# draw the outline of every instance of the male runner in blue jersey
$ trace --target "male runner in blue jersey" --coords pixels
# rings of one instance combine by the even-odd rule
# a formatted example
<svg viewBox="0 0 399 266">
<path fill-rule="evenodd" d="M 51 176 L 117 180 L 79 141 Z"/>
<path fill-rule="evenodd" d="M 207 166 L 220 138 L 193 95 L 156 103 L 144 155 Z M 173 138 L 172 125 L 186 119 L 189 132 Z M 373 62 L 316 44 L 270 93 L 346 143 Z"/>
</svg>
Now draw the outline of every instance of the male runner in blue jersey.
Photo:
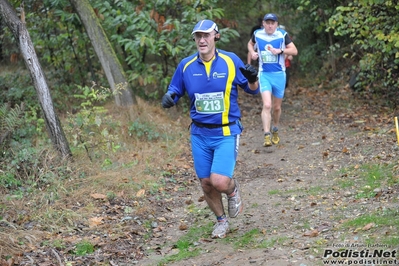
<svg viewBox="0 0 399 266">
<path fill-rule="evenodd" d="M 259 58 L 259 82 L 263 105 L 261 115 L 264 133 L 264 140 L 263 147 L 271 146 L 280 142 L 278 134 L 278 129 L 281 112 L 281 106 L 284 95 L 286 82 L 285 63 L 285 56 L 290 55 L 295 56 L 299 52 L 286 31 L 278 28 L 278 19 L 275 14 L 269 13 L 264 16 L 263 23 L 263 29 L 256 30 L 248 43 L 248 51 L 251 53 L 253 61 Z M 273 117 L 273 126 L 271 129 L 271 121 Z M 272 137 L 270 136 L 272 132 Z"/>
<path fill-rule="evenodd" d="M 236 54 L 215 48 L 215 44 L 221 37 L 216 23 L 210 20 L 201 20 L 194 27 L 192 33 L 198 52 L 183 59 L 176 68 L 167 92 L 162 99 L 162 107 L 167 108 L 173 107 L 186 92 L 190 100 L 190 116 L 192 120 L 191 129 L 191 144 L 195 170 L 201 184 L 206 202 L 215 215 L 217 220 L 212 233 L 212 238 L 224 238 L 229 229 L 229 222 L 224 210 L 222 199 L 222 194 L 227 194 L 229 217 L 234 218 L 243 210 L 239 184 L 233 177 L 239 145 L 239 136 L 243 129 L 240 120 L 241 115 L 238 103 L 238 87 L 242 88 L 246 93 L 255 94 L 259 93 L 257 71 L 253 66 L 245 65 Z"/>
</svg>

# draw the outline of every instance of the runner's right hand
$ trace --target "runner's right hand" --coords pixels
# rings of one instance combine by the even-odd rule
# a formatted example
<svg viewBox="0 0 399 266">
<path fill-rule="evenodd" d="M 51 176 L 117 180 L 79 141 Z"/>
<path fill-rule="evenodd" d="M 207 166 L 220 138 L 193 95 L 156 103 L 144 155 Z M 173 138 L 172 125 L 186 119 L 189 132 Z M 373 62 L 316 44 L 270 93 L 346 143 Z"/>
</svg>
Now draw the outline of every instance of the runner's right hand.
<svg viewBox="0 0 399 266">
<path fill-rule="evenodd" d="M 175 95 L 175 93 L 169 92 L 167 92 L 162 98 L 162 107 L 165 108 L 169 108 L 175 105 L 175 103 L 173 99 Z"/>
</svg>

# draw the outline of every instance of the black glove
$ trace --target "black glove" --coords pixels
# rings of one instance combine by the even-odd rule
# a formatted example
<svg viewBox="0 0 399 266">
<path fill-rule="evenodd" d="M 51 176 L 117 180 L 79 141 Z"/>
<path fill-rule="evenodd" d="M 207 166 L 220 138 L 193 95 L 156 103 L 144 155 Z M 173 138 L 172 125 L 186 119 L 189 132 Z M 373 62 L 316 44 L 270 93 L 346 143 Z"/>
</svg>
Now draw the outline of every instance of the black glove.
<svg viewBox="0 0 399 266">
<path fill-rule="evenodd" d="M 175 103 L 173 99 L 175 95 L 175 93 L 167 92 L 162 98 L 162 107 L 165 108 L 169 108 L 175 105 Z"/>
<path fill-rule="evenodd" d="M 240 70 L 242 73 L 247 79 L 249 83 L 255 83 L 258 79 L 258 70 L 257 72 L 256 68 L 249 64 L 247 64 L 246 63 L 245 68 L 240 67 Z"/>
</svg>

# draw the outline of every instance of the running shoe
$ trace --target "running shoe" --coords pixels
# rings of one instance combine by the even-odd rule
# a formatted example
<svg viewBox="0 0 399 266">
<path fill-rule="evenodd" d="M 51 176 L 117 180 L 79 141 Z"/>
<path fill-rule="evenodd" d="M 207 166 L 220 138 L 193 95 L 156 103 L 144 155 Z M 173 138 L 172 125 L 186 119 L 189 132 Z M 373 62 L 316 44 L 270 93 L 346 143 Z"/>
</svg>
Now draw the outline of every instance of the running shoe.
<svg viewBox="0 0 399 266">
<path fill-rule="evenodd" d="M 278 135 L 278 131 L 277 129 L 273 129 L 272 132 L 272 136 L 271 140 L 273 144 L 277 145 L 280 141 L 280 139 Z"/>
<path fill-rule="evenodd" d="M 270 134 L 266 134 L 264 137 L 264 141 L 263 146 L 265 147 L 272 146 L 272 144 Z"/>
<path fill-rule="evenodd" d="M 229 229 L 229 223 L 227 219 L 225 220 L 219 221 L 218 220 L 214 226 L 214 229 L 212 233 L 212 238 L 224 238 L 226 235 Z"/>
<path fill-rule="evenodd" d="M 230 218 L 234 218 L 242 211 L 243 207 L 241 199 L 240 190 L 239 184 L 237 180 L 235 180 L 235 191 L 234 191 L 232 196 L 228 196 L 228 208 L 229 216 Z"/>
</svg>

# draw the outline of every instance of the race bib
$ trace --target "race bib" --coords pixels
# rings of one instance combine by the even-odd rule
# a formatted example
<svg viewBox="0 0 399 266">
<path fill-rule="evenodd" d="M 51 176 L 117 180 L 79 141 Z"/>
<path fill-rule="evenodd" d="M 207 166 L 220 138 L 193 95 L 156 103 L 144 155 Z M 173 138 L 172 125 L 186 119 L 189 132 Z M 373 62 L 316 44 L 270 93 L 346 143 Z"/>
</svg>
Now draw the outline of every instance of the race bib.
<svg viewBox="0 0 399 266">
<path fill-rule="evenodd" d="M 275 55 L 273 54 L 269 51 L 261 51 L 261 58 L 263 63 L 277 63 L 278 61 L 278 55 Z"/>
<path fill-rule="evenodd" d="M 195 93 L 195 107 L 197 112 L 200 113 L 212 114 L 215 113 L 221 113 L 225 111 L 223 92 L 217 92 L 213 93 L 205 93 L 203 94 Z"/>
</svg>

